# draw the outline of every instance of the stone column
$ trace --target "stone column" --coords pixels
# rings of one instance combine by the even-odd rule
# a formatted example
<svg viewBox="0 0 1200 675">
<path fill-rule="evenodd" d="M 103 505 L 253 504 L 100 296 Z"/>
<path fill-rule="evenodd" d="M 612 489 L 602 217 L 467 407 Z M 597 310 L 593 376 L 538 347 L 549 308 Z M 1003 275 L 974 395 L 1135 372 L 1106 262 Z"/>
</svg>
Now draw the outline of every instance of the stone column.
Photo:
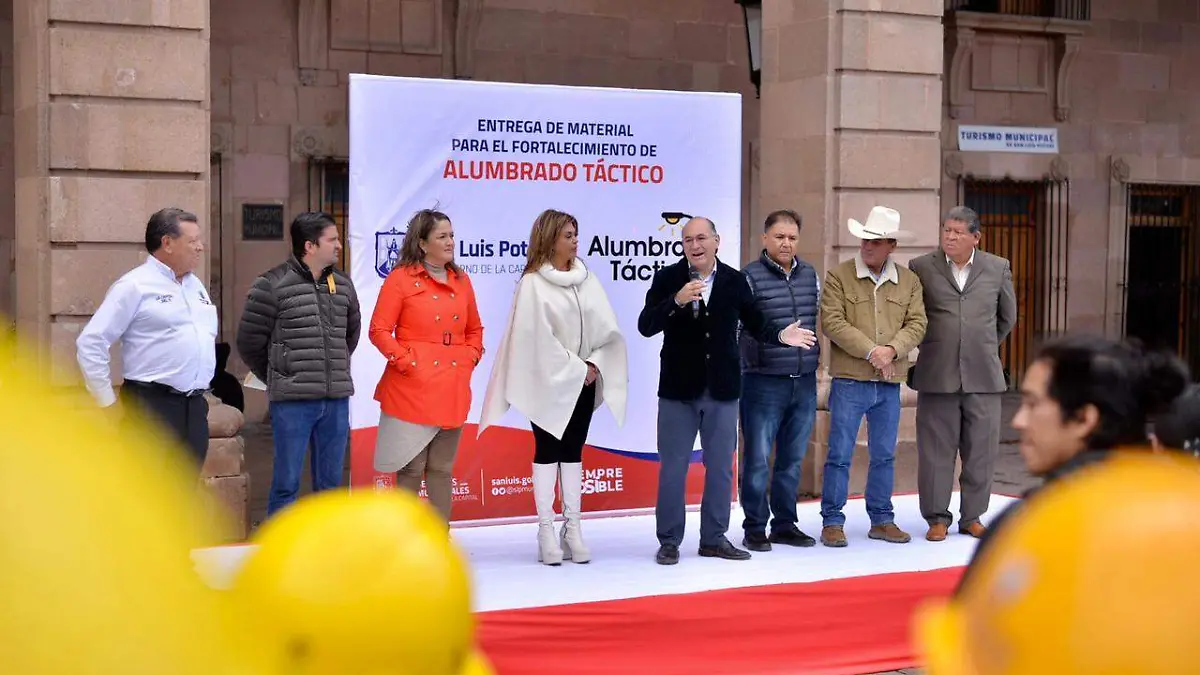
<svg viewBox="0 0 1200 675">
<path fill-rule="evenodd" d="M 230 527 L 228 534 L 231 541 L 244 541 L 250 533 L 248 505 L 250 476 L 245 466 L 245 441 L 239 434 L 245 422 L 244 415 L 235 408 L 224 404 L 213 395 L 207 393 L 206 398 L 209 405 L 209 415 L 210 439 L 200 477 L 203 485 L 220 517 L 226 519 Z"/>
<path fill-rule="evenodd" d="M 873 205 L 886 205 L 901 211 L 903 227 L 917 233 L 918 239 L 897 253 L 902 262 L 937 245 L 943 53 L 942 26 L 943 0 L 783 0 L 764 4 L 761 183 L 758 213 L 784 207 L 798 209 L 804 220 L 799 254 L 818 268 L 819 273 L 853 255 L 859 243 L 845 229 L 847 218 L 865 219 Z M 819 494 L 828 433 L 827 393 L 829 381 L 822 370 L 818 415 L 802 476 L 801 492 Z M 905 389 L 901 434 L 901 446 L 912 446 L 914 393 Z"/>
<path fill-rule="evenodd" d="M 209 8 L 207 0 L 14 0 L 17 321 L 19 334 L 38 352 L 48 376 L 61 385 L 78 382 L 73 343 L 80 327 L 100 303 L 109 284 L 145 258 L 144 227 L 151 212 L 169 205 L 196 212 L 207 230 L 209 203 Z M 207 280 L 207 264 L 197 272 Z"/>
<path fill-rule="evenodd" d="M 834 233 L 826 262 L 832 264 L 853 255 L 859 243 L 845 228 L 847 218 L 865 219 L 873 206 L 886 205 L 901 212 L 902 228 L 915 232 L 919 238 L 897 253 L 904 262 L 938 244 L 940 168 L 940 135 L 942 124 L 943 0 L 840 0 L 834 49 L 835 69 L 834 136 L 837 168 L 830 187 L 834 192 Z"/>
<path fill-rule="evenodd" d="M 756 224 L 771 210 L 786 208 L 796 210 L 803 218 L 799 255 L 813 264 L 823 273 L 832 212 L 828 198 L 835 158 L 833 73 L 830 50 L 836 17 L 833 8 L 841 0 L 777 0 L 763 5 L 763 47 L 758 208 L 754 209 Z"/>
</svg>

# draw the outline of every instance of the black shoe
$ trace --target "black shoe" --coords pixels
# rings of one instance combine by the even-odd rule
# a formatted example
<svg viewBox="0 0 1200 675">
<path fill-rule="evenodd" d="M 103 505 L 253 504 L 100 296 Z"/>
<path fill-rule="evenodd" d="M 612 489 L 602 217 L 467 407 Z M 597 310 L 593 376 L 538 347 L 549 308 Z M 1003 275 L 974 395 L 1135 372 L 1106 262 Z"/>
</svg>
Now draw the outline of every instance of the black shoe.
<svg viewBox="0 0 1200 675">
<path fill-rule="evenodd" d="M 723 536 L 718 544 L 711 546 L 701 546 L 698 552 L 701 557 L 711 557 L 720 558 L 728 560 L 747 560 L 751 558 L 751 553 L 737 548 Z"/>
<path fill-rule="evenodd" d="M 656 563 L 662 565 L 673 565 L 679 563 L 679 551 L 678 546 L 671 544 L 662 544 L 657 551 L 655 558 Z"/>
<path fill-rule="evenodd" d="M 768 552 L 772 550 L 771 542 L 764 533 L 751 533 L 747 532 L 743 538 L 742 545 L 752 551 L 761 552 Z"/>
<path fill-rule="evenodd" d="M 799 547 L 814 547 L 816 542 L 814 538 L 804 533 L 794 525 L 787 529 L 772 532 L 769 538 L 769 542 L 785 545 Z"/>
</svg>

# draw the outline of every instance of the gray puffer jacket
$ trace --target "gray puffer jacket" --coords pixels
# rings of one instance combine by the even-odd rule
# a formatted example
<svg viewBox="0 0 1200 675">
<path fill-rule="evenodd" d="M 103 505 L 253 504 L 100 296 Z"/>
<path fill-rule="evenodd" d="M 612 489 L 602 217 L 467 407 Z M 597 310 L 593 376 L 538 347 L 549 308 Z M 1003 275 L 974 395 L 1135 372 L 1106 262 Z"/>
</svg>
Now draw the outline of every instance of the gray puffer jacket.
<svg viewBox="0 0 1200 675">
<path fill-rule="evenodd" d="M 289 260 L 266 272 L 255 281 L 249 293 L 238 330 L 237 345 L 240 356 L 254 374 L 266 384 L 270 401 L 307 400 L 350 397 L 354 391 L 350 370 L 350 357 L 359 342 L 361 317 L 357 294 L 348 276 L 333 267 L 326 268 L 316 280 L 307 266 L 292 256 Z"/>
</svg>

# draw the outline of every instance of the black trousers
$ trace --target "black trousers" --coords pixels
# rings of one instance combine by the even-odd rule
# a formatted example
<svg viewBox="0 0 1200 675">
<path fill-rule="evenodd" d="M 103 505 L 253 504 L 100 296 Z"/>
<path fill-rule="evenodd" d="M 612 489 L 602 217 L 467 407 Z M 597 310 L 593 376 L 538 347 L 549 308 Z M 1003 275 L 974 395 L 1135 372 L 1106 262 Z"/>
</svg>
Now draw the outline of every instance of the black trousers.
<svg viewBox="0 0 1200 675">
<path fill-rule="evenodd" d="M 534 464 L 581 463 L 582 451 L 589 429 L 594 410 L 596 387 L 595 382 L 584 386 L 577 401 L 561 440 L 536 425 L 531 425 L 535 441 L 535 449 Z"/>
<path fill-rule="evenodd" d="M 208 405 L 202 393 L 188 395 L 161 384 L 140 382 L 127 380 L 120 389 L 120 397 L 124 405 L 138 409 L 143 416 L 156 421 L 177 437 L 183 450 L 187 451 L 188 457 L 199 471 L 205 459 L 209 442 Z"/>
</svg>

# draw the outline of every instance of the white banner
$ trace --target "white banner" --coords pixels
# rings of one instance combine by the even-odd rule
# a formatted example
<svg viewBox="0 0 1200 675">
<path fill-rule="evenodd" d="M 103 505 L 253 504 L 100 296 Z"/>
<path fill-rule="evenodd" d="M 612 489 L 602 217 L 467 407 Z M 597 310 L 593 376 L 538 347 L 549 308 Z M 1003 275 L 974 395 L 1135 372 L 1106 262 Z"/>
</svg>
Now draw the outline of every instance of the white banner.
<svg viewBox="0 0 1200 675">
<path fill-rule="evenodd" d="M 350 179 L 349 244 L 351 271 L 363 307 L 364 339 L 351 364 L 356 392 L 351 404 L 351 425 L 356 431 L 376 427 L 380 409 L 372 397 L 386 361 L 365 338 L 366 325 L 409 218 L 419 209 L 436 207 L 451 217 L 457 242 L 456 262 L 468 272 L 475 289 L 484 329 L 485 356 L 472 377 L 473 402 L 459 455 L 472 442 L 494 356 L 505 328 L 533 220 L 545 208 L 569 211 L 580 223 L 580 256 L 605 286 L 629 345 L 629 398 L 626 426 L 619 428 L 606 407 L 594 417 L 588 443 L 629 457 L 656 453 L 657 377 L 661 338 L 643 339 L 635 329 L 653 270 L 681 259 L 680 220 L 671 213 L 710 216 L 720 229 L 722 258 L 735 266 L 739 260 L 741 200 L 741 98 L 735 94 L 643 91 L 352 75 L 350 85 Z M 512 410 L 501 424 L 528 431 L 528 422 Z"/>
</svg>

